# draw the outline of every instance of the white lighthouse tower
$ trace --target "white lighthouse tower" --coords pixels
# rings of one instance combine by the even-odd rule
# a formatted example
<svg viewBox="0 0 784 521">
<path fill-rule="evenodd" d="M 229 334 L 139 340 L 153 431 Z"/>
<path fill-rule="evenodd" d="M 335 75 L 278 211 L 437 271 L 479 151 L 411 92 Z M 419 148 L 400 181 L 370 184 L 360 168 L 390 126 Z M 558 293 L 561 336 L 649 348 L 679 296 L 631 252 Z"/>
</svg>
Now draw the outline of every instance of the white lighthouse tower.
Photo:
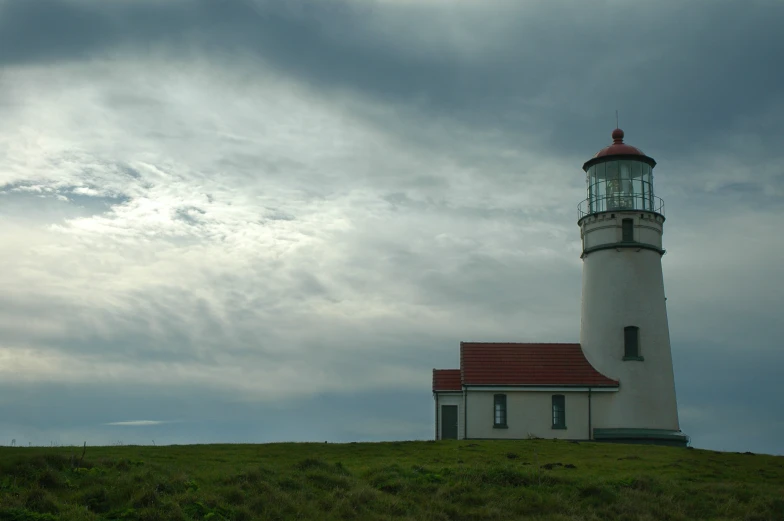
<svg viewBox="0 0 784 521">
<path fill-rule="evenodd" d="M 688 439 L 680 430 L 678 416 L 662 269 L 662 235 L 665 218 L 663 201 L 655 196 L 652 171 L 657 162 L 637 148 L 623 143 L 624 132 L 616 128 L 612 133 L 613 143 L 600 151 L 583 165 L 587 183 L 587 198 L 578 207 L 578 224 L 581 229 L 583 270 L 582 286 L 581 347 L 588 361 L 601 373 L 619 381 L 619 391 L 596 401 L 595 420 L 590 437 L 597 440 L 685 445 Z"/>
</svg>

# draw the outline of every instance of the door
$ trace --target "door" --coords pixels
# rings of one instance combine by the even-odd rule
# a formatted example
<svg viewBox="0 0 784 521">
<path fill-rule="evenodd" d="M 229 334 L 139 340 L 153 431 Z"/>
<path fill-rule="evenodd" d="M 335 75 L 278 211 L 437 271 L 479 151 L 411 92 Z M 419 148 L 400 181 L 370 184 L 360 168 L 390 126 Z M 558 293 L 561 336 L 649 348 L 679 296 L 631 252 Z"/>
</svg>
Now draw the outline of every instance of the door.
<svg viewBox="0 0 784 521">
<path fill-rule="evenodd" d="M 458 439 L 458 405 L 441 405 L 441 439 Z"/>
</svg>

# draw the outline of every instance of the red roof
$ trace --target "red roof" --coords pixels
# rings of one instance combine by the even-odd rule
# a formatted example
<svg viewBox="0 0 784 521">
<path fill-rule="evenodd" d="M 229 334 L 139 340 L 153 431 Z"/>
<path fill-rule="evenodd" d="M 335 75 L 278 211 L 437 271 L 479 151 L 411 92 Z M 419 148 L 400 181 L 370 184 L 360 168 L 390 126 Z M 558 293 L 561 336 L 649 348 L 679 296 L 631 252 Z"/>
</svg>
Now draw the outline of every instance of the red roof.
<svg viewBox="0 0 784 521">
<path fill-rule="evenodd" d="M 598 372 L 586 359 L 579 344 L 488 343 L 461 342 L 461 369 L 462 385 L 533 385 L 618 386 L 619 382 L 611 379 Z"/>
<path fill-rule="evenodd" d="M 654 159 L 646 156 L 644 152 L 638 148 L 627 144 L 623 143 L 624 134 L 623 130 L 617 128 L 612 132 L 613 144 L 603 148 L 593 156 L 594 157 L 583 164 L 583 170 L 587 171 L 590 166 L 605 161 L 603 158 L 614 156 L 639 156 L 639 158 L 633 158 L 648 163 L 653 167 L 656 163 Z"/>
<path fill-rule="evenodd" d="M 617 128 L 612 132 L 613 144 L 610 145 L 602 149 L 594 155 L 594 158 L 615 155 L 637 155 L 646 156 L 641 150 L 636 147 L 623 143 L 624 134 L 623 130 Z"/>
<path fill-rule="evenodd" d="M 451 369 L 441 370 L 433 369 L 433 391 L 462 391 L 461 376 L 461 369 Z"/>
</svg>

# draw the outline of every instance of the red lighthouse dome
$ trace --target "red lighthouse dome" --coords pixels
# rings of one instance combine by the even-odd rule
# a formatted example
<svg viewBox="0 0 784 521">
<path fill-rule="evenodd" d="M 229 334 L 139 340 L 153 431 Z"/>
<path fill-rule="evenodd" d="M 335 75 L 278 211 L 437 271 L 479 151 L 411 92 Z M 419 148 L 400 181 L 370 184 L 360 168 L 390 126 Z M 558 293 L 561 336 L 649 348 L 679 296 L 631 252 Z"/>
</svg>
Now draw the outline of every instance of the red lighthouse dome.
<svg viewBox="0 0 784 521">
<path fill-rule="evenodd" d="M 616 128 L 612 133 L 613 143 L 610 145 L 602 149 L 594 155 L 594 158 L 616 155 L 639 155 L 643 156 L 645 155 L 639 148 L 623 143 L 624 131 L 618 128 Z"/>
<path fill-rule="evenodd" d="M 622 156 L 627 159 L 636 159 L 644 161 L 652 166 L 655 166 L 655 161 L 638 148 L 624 143 L 623 139 L 625 134 L 620 128 L 616 128 L 611 135 L 613 142 L 612 144 L 599 150 L 592 158 L 583 165 L 583 169 L 585 170 L 592 165 L 605 160 L 615 159 L 615 156 Z"/>
</svg>

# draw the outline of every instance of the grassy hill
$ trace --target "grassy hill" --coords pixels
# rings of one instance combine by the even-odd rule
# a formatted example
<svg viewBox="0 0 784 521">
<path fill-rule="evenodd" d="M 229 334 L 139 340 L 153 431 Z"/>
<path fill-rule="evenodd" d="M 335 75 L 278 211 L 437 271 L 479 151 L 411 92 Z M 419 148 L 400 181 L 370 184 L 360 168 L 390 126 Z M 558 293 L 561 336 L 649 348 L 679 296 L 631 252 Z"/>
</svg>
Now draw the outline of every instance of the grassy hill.
<svg viewBox="0 0 784 521">
<path fill-rule="evenodd" d="M 534 519 L 551 520 L 690 520 L 703 519 L 784 520 L 784 457 L 659 447 L 530 440 L 505 442 L 493 441 L 398 442 L 371 444 L 305 444 L 88 447 L 82 460 L 82 448 L 0 448 L 0 520 L 232 520 L 268 519 L 469 520 Z"/>
</svg>

